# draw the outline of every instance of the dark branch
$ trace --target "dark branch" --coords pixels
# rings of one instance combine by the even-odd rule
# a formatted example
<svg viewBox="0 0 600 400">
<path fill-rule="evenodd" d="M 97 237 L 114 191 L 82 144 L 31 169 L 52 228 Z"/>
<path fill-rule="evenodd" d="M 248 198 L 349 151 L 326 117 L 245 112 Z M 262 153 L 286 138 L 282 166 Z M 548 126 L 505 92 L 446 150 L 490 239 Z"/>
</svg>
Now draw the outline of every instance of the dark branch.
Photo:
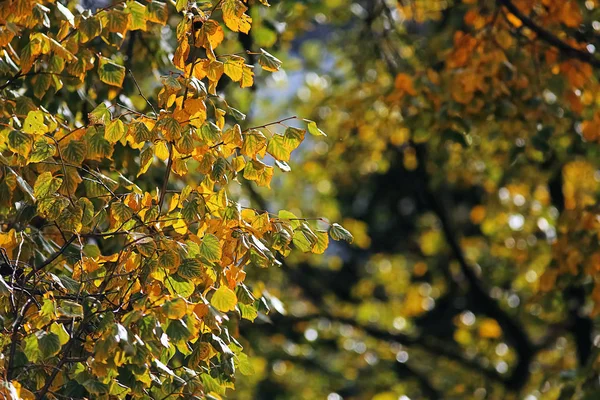
<svg viewBox="0 0 600 400">
<path fill-rule="evenodd" d="M 520 11 L 510 0 L 497 0 L 497 3 L 503 6 L 511 13 L 517 17 L 523 24 L 525 26 L 535 33 L 536 33 L 539 38 L 548 44 L 556 48 L 567 57 L 574 58 L 589 64 L 597 68 L 600 68 L 600 60 L 598 59 L 588 52 L 573 47 L 545 29 L 536 24 L 533 20 Z"/>
</svg>

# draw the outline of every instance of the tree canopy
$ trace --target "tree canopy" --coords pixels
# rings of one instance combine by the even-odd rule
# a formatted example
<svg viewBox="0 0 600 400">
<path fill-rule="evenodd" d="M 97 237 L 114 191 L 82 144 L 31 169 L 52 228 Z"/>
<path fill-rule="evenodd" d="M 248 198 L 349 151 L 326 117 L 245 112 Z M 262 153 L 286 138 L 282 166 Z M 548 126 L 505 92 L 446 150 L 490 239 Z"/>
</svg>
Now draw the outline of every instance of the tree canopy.
<svg viewBox="0 0 600 400">
<path fill-rule="evenodd" d="M 264 71 L 278 71 L 282 62 L 262 48 L 245 50 L 238 42 L 236 33 L 248 34 L 253 21 L 242 0 L 194 3 L 181 0 L 172 5 L 156 1 L 141 3 L 133 0 L 110 3 L 94 9 L 58 2 L 8 1 L 0 7 L 2 60 L 1 73 L 7 77 L 2 87 L 1 146 L 2 180 L 0 184 L 2 231 L 1 323 L 3 395 L 13 398 L 185 398 L 223 395 L 232 386 L 236 369 L 248 375 L 253 369 L 228 323 L 228 311 L 243 319 L 254 320 L 260 311 L 271 307 L 267 290 L 251 290 L 244 284 L 247 268 L 267 268 L 281 264 L 275 254 L 288 255 L 291 245 L 305 252 L 324 253 L 330 239 L 351 241 L 353 236 L 338 223 L 323 223 L 327 229 L 285 210 L 273 213 L 242 205 L 232 185 L 240 180 L 269 188 L 275 167 L 262 161 L 268 153 L 280 169 L 288 171 L 291 152 L 303 141 L 306 129 L 315 136 L 325 136 L 313 121 L 290 117 L 256 126 L 240 127 L 246 116 L 227 101 L 220 86 L 236 82 L 242 89 L 254 85 L 254 66 L 247 63 L 251 56 Z M 304 127 L 288 125 L 293 120 Z"/>
<path fill-rule="evenodd" d="M 600 314 L 600 190 L 600 102 L 598 91 L 600 4 L 594 0 L 324 0 L 78 1 L 6 0 L 0 4 L 0 373 L 4 398 L 105 398 L 416 399 L 592 399 L 600 395 L 596 325 Z"/>
</svg>

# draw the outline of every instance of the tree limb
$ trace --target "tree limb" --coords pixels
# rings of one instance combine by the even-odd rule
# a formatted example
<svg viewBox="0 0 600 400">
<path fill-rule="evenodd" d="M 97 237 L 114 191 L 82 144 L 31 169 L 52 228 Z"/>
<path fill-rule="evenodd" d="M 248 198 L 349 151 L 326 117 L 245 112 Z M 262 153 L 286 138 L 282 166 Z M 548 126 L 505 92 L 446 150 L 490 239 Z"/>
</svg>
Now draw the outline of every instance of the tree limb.
<svg viewBox="0 0 600 400">
<path fill-rule="evenodd" d="M 535 33 L 543 41 L 562 52 L 566 57 L 574 58 L 589 64 L 596 68 L 600 68 L 600 60 L 595 57 L 590 53 L 573 47 L 542 27 L 538 25 L 530 18 L 522 12 L 509 0 L 496 0 L 499 5 L 504 6 L 507 10 L 518 18 L 523 24 L 525 26 Z"/>
</svg>

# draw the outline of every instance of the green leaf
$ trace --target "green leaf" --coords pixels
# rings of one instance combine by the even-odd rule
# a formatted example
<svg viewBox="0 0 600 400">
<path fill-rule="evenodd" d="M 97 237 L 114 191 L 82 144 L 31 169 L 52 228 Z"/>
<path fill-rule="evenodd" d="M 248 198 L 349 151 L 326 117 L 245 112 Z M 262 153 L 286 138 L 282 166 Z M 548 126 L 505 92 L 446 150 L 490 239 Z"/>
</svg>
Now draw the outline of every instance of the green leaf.
<svg viewBox="0 0 600 400">
<path fill-rule="evenodd" d="M 132 218 L 133 214 L 133 210 L 125 204 L 121 202 L 113 202 L 110 207 L 111 215 L 117 220 L 121 222 L 125 222 Z"/>
<path fill-rule="evenodd" d="M 41 331 L 39 331 L 35 333 L 38 338 L 38 343 L 41 354 L 43 359 L 49 358 L 59 353 L 62 346 L 60 340 L 59 336 L 53 333 L 49 333 Z"/>
<path fill-rule="evenodd" d="M 285 210 L 280 210 L 278 213 L 278 218 L 284 220 L 289 220 L 291 227 L 295 229 L 300 225 L 300 221 L 298 221 L 298 217 L 296 215 L 289 211 Z"/>
<path fill-rule="evenodd" d="M 44 172 L 38 176 L 34 185 L 33 192 L 35 197 L 39 199 L 55 193 L 58 190 L 62 183 L 62 179 L 57 177 L 53 177 L 51 172 Z"/>
<path fill-rule="evenodd" d="M 32 80 L 33 86 L 34 96 L 40 99 L 47 93 L 53 81 L 53 76 L 49 74 L 41 74 L 35 76 Z"/>
<path fill-rule="evenodd" d="M 91 16 L 91 17 L 83 19 L 78 25 L 80 35 L 79 35 L 81 43 L 85 43 L 97 37 L 101 34 L 102 30 L 102 25 L 99 19 L 95 16 Z"/>
<path fill-rule="evenodd" d="M 104 127 L 100 126 L 93 126 L 88 129 L 85 138 L 88 144 L 86 157 L 89 159 L 94 160 L 100 161 L 111 158 L 114 147 L 110 142 L 105 139 Z"/>
<path fill-rule="evenodd" d="M 70 205 L 62 212 L 60 216 L 57 220 L 58 225 L 60 226 L 62 230 L 66 231 L 79 232 L 82 228 L 81 222 L 83 215 L 83 210 L 76 203 L 75 206 Z"/>
<path fill-rule="evenodd" d="M 220 395 L 225 395 L 226 388 L 221 384 L 217 380 L 206 373 L 202 373 L 200 377 L 206 392 L 212 392 L 216 393 Z"/>
<path fill-rule="evenodd" d="M 255 374 L 255 371 L 248 357 L 245 353 L 239 352 L 236 356 L 238 369 L 242 374 L 246 376 L 250 376 Z"/>
<path fill-rule="evenodd" d="M 183 262 L 178 266 L 177 274 L 183 278 L 188 279 L 194 279 L 201 278 L 204 274 L 204 269 L 202 265 L 199 261 L 195 259 L 188 258 L 183 260 Z"/>
<path fill-rule="evenodd" d="M 187 305 L 185 300 L 181 298 L 177 298 L 166 302 L 160 307 L 162 311 L 167 318 L 174 320 L 180 319 L 184 317 L 187 311 Z"/>
<path fill-rule="evenodd" d="M 78 203 L 82 210 L 82 219 L 81 223 L 85 226 L 89 225 L 92 221 L 94 217 L 95 212 L 93 203 L 88 199 L 85 197 L 81 197 L 78 201 Z"/>
<path fill-rule="evenodd" d="M 168 13 L 167 6 L 165 3 L 157 1 L 151 1 L 147 6 L 147 15 L 148 21 L 157 23 L 162 24 L 166 24 L 168 17 Z"/>
<path fill-rule="evenodd" d="M 293 237 L 293 242 L 296 247 L 301 251 L 306 252 L 311 252 L 314 244 L 315 244 L 307 234 L 301 230 L 295 230 Z"/>
<path fill-rule="evenodd" d="M 108 31 L 114 33 L 118 33 L 121 38 L 125 37 L 127 31 L 131 23 L 131 15 L 123 11 L 115 9 L 112 9 L 102 14 L 101 15 L 103 25 Z"/>
<path fill-rule="evenodd" d="M 242 318 L 250 321 L 254 321 L 258 316 L 258 312 L 256 308 L 252 305 L 248 305 L 240 303 L 238 303 L 238 305 L 240 312 Z"/>
<path fill-rule="evenodd" d="M 308 122 L 308 130 L 311 135 L 318 136 L 327 136 L 323 131 L 319 129 L 317 125 L 314 121 L 306 120 L 304 121 Z"/>
<path fill-rule="evenodd" d="M 214 145 L 220 140 L 221 136 L 221 131 L 219 127 L 215 124 L 213 122 L 207 121 L 202 126 L 200 130 L 200 136 L 210 145 Z"/>
<path fill-rule="evenodd" d="M 133 125 L 133 136 L 136 143 L 139 143 L 147 141 L 153 141 L 156 137 L 156 133 L 148 129 L 146 125 L 142 122 L 134 122 Z"/>
<path fill-rule="evenodd" d="M 232 116 L 239 122 L 244 121 L 246 118 L 246 114 L 243 113 L 237 109 L 232 107 L 229 107 L 229 111 Z"/>
<path fill-rule="evenodd" d="M 79 165 L 83 162 L 86 157 L 87 152 L 87 148 L 86 144 L 82 141 L 76 140 L 71 140 L 68 144 L 62 151 L 62 156 L 64 160 L 72 164 Z"/>
<path fill-rule="evenodd" d="M 23 341 L 25 345 L 23 351 L 28 360 L 34 363 L 38 362 L 42 358 L 42 354 L 36 334 L 27 336 Z"/>
<path fill-rule="evenodd" d="M 183 217 L 187 223 L 191 223 L 196 220 L 197 220 L 199 215 L 198 212 L 198 204 L 196 200 L 196 198 L 185 203 L 181 211 L 181 213 Z"/>
<path fill-rule="evenodd" d="M 31 146 L 33 141 L 30 135 L 16 130 L 14 130 L 9 133 L 8 138 L 8 148 L 13 152 L 21 156 L 26 157 L 30 154 Z"/>
<path fill-rule="evenodd" d="M 31 163 L 37 163 L 45 160 L 48 158 L 53 156 L 56 150 L 56 147 L 48 142 L 46 138 L 42 137 L 36 141 L 33 145 L 33 150 L 30 155 L 28 162 Z"/>
<path fill-rule="evenodd" d="M 291 127 L 288 127 L 283 135 L 275 135 L 270 139 L 267 150 L 276 160 L 285 162 L 290 160 L 292 151 L 296 149 L 300 145 L 304 138 L 305 134 L 304 130 Z"/>
<path fill-rule="evenodd" d="M 218 310 L 222 312 L 226 312 L 234 310 L 237 303 L 237 298 L 235 293 L 230 289 L 226 286 L 220 286 L 213 294 L 209 302 Z"/>
<path fill-rule="evenodd" d="M 83 318 L 84 314 L 82 305 L 72 301 L 64 300 L 60 302 L 60 305 L 57 310 L 57 314 L 71 318 Z"/>
<path fill-rule="evenodd" d="M 129 27 L 130 30 L 139 30 L 137 29 L 145 30 L 146 28 L 147 15 L 146 14 L 146 8 L 147 7 L 136 1 L 131 0 L 127 2 L 125 11 L 131 15 L 131 24 Z"/>
<path fill-rule="evenodd" d="M 107 384 L 103 383 L 96 379 L 89 379 L 85 381 L 82 384 L 89 393 L 93 395 L 104 395 L 108 393 L 109 389 Z"/>
<path fill-rule="evenodd" d="M 98 69 L 100 80 L 105 83 L 113 86 L 122 87 L 123 82 L 126 74 L 125 67 L 116 64 L 109 59 L 98 55 L 99 61 L 99 65 Z"/>
<path fill-rule="evenodd" d="M 220 157 L 215 161 L 214 165 L 213 163 L 213 168 L 211 172 L 211 179 L 216 182 L 218 182 L 222 179 L 226 172 L 227 168 L 227 162 L 224 158 Z"/>
<path fill-rule="evenodd" d="M 332 238 L 333 239 L 337 241 L 342 240 L 343 240 L 349 243 L 352 243 L 353 239 L 354 239 L 352 234 L 347 230 L 340 225 L 336 223 L 335 223 L 330 226 L 329 233 Z"/>
<path fill-rule="evenodd" d="M 119 119 L 115 119 L 107 124 L 105 130 L 105 139 L 111 143 L 115 143 L 122 139 L 126 132 L 125 126 L 123 122 Z"/>
<path fill-rule="evenodd" d="M 247 287 L 247 286 L 242 283 L 236 287 L 236 288 L 235 292 L 239 302 L 248 305 L 253 303 L 256 299 Z"/>
<path fill-rule="evenodd" d="M 258 62 L 264 70 L 272 72 L 278 71 L 282 64 L 282 62 L 278 59 L 263 49 L 261 47 L 261 53 L 258 58 Z"/>
<path fill-rule="evenodd" d="M 195 147 L 194 144 L 194 140 L 192 134 L 186 129 L 181 133 L 181 137 L 176 141 L 175 146 L 178 152 L 182 154 L 188 154 L 192 153 Z"/>
<path fill-rule="evenodd" d="M 168 335 L 170 340 L 175 343 L 185 343 L 191 338 L 192 334 L 186 324 L 182 323 L 182 321 L 178 319 L 169 322 L 169 325 L 166 330 L 166 334 Z"/>
<path fill-rule="evenodd" d="M 38 211 L 42 217 L 50 221 L 53 221 L 57 219 L 65 208 L 69 205 L 69 201 L 65 197 L 59 196 L 53 197 L 47 197 L 38 201 L 37 204 Z"/>
<path fill-rule="evenodd" d="M 108 108 L 105 103 L 101 103 L 96 107 L 88 114 L 91 124 L 104 124 L 110 121 L 112 116 Z"/>
<path fill-rule="evenodd" d="M 137 178 L 138 177 L 146 172 L 152 163 L 154 158 L 154 154 L 153 147 L 149 146 L 141 152 L 140 157 L 140 169 L 137 174 Z"/>
<path fill-rule="evenodd" d="M 178 140 L 181 136 L 181 126 L 178 121 L 171 117 L 167 117 L 160 120 L 157 124 L 163 131 L 166 139 L 169 141 L 173 141 Z"/>
<path fill-rule="evenodd" d="M 289 161 L 291 155 L 291 151 L 287 149 L 284 143 L 284 137 L 281 135 L 275 135 L 268 141 L 267 152 L 270 154 L 277 160 L 284 161 Z"/>
<path fill-rule="evenodd" d="M 165 285 L 168 291 L 173 295 L 177 295 L 185 297 L 189 297 L 194 293 L 195 289 L 195 285 L 190 281 L 181 277 L 176 275 L 177 276 L 168 277 L 166 280 Z"/>
<path fill-rule="evenodd" d="M 55 323 L 52 324 L 50 328 L 51 332 L 57 335 L 59 339 L 61 345 L 65 344 L 69 341 L 70 337 L 63 324 L 59 324 L 55 322 Z"/>
<path fill-rule="evenodd" d="M 200 255 L 210 262 L 216 262 L 220 261 L 222 253 L 221 246 L 219 240 L 215 235 L 206 233 L 204 236 L 200 245 Z"/>
<path fill-rule="evenodd" d="M 169 269 L 175 268 L 178 267 L 180 261 L 179 257 L 175 251 L 165 251 L 159 256 L 157 266 L 162 268 Z"/>
<path fill-rule="evenodd" d="M 176 2 L 175 6 L 177 11 L 180 12 L 188 7 L 188 0 L 176 0 Z"/>
</svg>

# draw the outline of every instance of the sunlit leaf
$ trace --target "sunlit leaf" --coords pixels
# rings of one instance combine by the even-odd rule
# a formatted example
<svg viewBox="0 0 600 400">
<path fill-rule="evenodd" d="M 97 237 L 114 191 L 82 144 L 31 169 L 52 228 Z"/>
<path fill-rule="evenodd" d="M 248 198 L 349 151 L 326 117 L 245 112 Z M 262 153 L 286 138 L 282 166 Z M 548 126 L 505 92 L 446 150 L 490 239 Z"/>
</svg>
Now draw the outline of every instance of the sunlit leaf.
<svg viewBox="0 0 600 400">
<path fill-rule="evenodd" d="M 237 303 L 237 298 L 235 294 L 232 290 L 225 286 L 221 286 L 214 292 L 210 300 L 211 304 L 218 310 L 222 312 L 232 311 L 235 307 Z"/>
<path fill-rule="evenodd" d="M 109 59 L 104 57 L 98 56 L 99 62 L 98 73 L 101 80 L 106 83 L 113 86 L 122 87 L 126 72 L 124 67 L 113 62 Z"/>
</svg>

